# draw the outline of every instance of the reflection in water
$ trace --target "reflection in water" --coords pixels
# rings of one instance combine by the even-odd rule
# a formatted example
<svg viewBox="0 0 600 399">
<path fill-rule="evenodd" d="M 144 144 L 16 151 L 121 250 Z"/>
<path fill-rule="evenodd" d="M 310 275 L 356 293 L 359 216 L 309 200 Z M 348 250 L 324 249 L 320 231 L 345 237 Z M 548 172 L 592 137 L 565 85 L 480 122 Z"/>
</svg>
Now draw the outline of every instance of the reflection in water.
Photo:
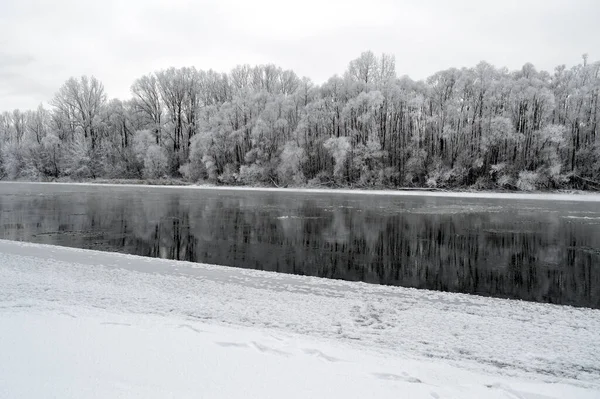
<svg viewBox="0 0 600 399">
<path fill-rule="evenodd" d="M 419 197 L 384 197 L 164 189 L 60 186 L 0 186 L 0 238 L 28 241 L 290 273 L 404 286 L 600 308 L 600 210 L 597 203 L 584 203 Z"/>
</svg>

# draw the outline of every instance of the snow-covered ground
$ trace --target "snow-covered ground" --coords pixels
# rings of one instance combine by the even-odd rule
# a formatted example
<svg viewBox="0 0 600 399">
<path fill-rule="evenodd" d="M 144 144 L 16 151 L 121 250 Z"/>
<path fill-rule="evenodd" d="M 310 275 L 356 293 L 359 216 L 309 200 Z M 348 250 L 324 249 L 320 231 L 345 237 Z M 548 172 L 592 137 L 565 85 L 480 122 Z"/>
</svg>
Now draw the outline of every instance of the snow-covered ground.
<svg viewBox="0 0 600 399">
<path fill-rule="evenodd" d="M 172 397 L 241 398 L 399 398 L 600 398 L 600 311 L 559 306 L 297 276 L 0 240 L 0 398 Z"/>
<path fill-rule="evenodd" d="M 493 198 L 497 199 L 567 201 L 600 202 L 600 194 L 595 192 L 574 193 L 544 193 L 538 192 L 534 193 L 520 192 L 516 193 L 506 192 L 476 192 L 442 191 L 398 190 L 381 190 L 345 189 L 299 188 L 284 188 L 237 186 L 191 185 L 159 185 L 125 184 L 49 182 L 18 182 L 2 181 L 0 184 L 17 184 L 79 186 L 96 186 L 142 188 L 173 189 L 210 190 L 235 191 L 285 192 L 294 193 L 337 194 L 370 195 L 401 196 L 436 197 L 465 198 Z"/>
</svg>

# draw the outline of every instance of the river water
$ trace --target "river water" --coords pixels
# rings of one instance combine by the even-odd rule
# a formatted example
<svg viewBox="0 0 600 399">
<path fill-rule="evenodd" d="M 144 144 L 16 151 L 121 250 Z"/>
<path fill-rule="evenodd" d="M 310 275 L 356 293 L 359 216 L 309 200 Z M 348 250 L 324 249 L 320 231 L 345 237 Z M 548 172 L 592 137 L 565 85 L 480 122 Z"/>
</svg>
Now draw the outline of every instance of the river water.
<svg viewBox="0 0 600 399">
<path fill-rule="evenodd" d="M 600 202 L 556 201 L 528 199 L 454 198 L 427 196 L 389 196 L 334 193 L 271 192 L 149 187 L 0 183 L 0 238 L 264 270 L 365 282 L 600 308 Z"/>
</svg>

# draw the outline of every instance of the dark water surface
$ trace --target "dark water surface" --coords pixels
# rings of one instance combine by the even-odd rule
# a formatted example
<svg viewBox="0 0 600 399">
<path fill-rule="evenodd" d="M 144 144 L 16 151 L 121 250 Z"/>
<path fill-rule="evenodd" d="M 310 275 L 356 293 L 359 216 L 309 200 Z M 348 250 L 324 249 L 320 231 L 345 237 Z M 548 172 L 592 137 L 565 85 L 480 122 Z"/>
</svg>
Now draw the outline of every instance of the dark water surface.
<svg viewBox="0 0 600 399">
<path fill-rule="evenodd" d="M 0 238 L 248 268 L 367 282 L 600 308 L 600 202 L 591 202 L 427 197 L 179 189 L 168 188 L 19 184 L 0 184 Z"/>
</svg>

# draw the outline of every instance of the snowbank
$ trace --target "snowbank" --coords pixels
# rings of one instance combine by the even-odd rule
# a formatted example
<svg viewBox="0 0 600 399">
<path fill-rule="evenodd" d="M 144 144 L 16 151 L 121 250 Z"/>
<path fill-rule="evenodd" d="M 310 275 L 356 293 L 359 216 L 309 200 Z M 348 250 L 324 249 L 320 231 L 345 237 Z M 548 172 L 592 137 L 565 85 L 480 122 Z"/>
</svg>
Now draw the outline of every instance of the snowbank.
<svg viewBox="0 0 600 399">
<path fill-rule="evenodd" d="M 199 397 L 222 398 L 260 397 L 363 398 L 367 397 L 464 398 L 591 398 L 600 396 L 600 311 L 514 301 L 297 276 L 0 240 L 0 397 L 20 398 L 41 397 Z"/>
<path fill-rule="evenodd" d="M 47 307 L 41 302 L 34 307 L 0 311 L 0 397 L 5 398 L 220 398 L 399 398 L 595 398 L 597 394 L 593 390 L 560 383 L 555 384 L 489 375 L 458 369 L 439 362 L 411 360 L 374 354 L 366 351 L 279 333 L 244 328 L 236 329 L 175 317 L 116 313 L 79 307 Z"/>
</svg>

